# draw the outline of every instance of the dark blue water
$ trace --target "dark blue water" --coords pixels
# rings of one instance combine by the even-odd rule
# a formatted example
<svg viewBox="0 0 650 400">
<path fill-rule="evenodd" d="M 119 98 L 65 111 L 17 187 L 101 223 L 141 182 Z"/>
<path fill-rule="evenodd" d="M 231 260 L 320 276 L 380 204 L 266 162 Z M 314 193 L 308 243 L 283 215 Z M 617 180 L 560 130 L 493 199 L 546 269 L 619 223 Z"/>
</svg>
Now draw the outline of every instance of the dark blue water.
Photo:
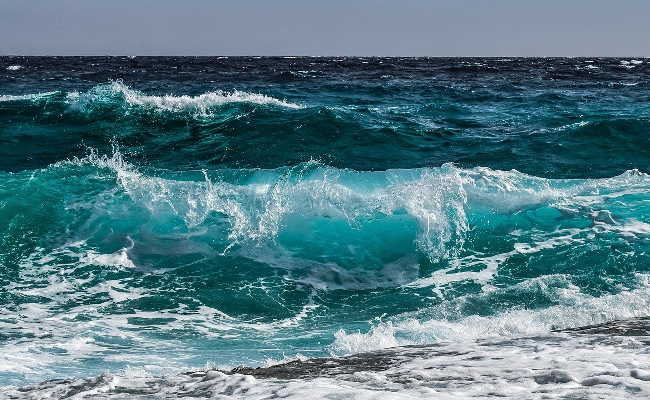
<svg viewBox="0 0 650 400">
<path fill-rule="evenodd" d="M 0 57 L 0 385 L 140 367 L 155 372 L 204 366 L 261 365 L 266 359 L 351 353 L 396 345 L 539 332 L 649 314 L 650 294 L 650 61 L 641 59 L 238 58 Z"/>
</svg>

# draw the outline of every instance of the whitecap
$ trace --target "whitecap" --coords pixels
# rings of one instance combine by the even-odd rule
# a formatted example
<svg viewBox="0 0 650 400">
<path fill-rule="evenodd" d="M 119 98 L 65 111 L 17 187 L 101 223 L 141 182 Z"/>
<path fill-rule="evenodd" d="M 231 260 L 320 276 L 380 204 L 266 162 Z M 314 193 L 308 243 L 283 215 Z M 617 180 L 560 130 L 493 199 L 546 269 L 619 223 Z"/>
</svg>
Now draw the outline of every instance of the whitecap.
<svg viewBox="0 0 650 400">
<path fill-rule="evenodd" d="M 130 88 L 122 82 L 114 81 L 109 84 L 97 86 L 86 93 L 70 92 L 67 97 L 71 106 L 82 109 L 111 100 L 112 98 L 119 97 L 130 107 L 138 107 L 168 112 L 186 112 L 201 115 L 208 115 L 211 109 L 218 106 L 231 103 L 246 103 L 276 106 L 294 109 L 302 108 L 302 106 L 262 94 L 252 93 L 236 90 L 231 92 L 219 91 L 209 92 L 194 96 L 186 95 L 146 95 L 139 91 Z"/>
<path fill-rule="evenodd" d="M 31 94 L 17 95 L 0 95 L 0 102 L 13 101 L 37 100 L 49 97 L 58 93 L 56 90 L 51 92 L 47 92 Z"/>
</svg>

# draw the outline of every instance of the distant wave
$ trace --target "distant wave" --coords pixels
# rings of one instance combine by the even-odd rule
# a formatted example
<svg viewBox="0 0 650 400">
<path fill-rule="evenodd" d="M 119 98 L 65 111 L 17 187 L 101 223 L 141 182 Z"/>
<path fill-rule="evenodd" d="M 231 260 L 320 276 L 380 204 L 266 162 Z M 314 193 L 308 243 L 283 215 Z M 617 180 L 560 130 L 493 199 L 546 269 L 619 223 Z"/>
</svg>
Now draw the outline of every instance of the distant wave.
<svg viewBox="0 0 650 400">
<path fill-rule="evenodd" d="M 54 95 L 58 93 L 56 90 L 51 92 L 47 92 L 30 94 L 18 95 L 0 95 L 0 102 L 26 101 L 34 101 L 43 99 Z"/>
<path fill-rule="evenodd" d="M 182 95 L 164 95 L 160 96 L 146 95 L 139 91 L 130 88 L 122 82 L 116 81 L 105 85 L 97 86 L 87 92 L 82 93 L 76 92 L 69 92 L 66 99 L 73 107 L 83 107 L 98 102 L 103 102 L 117 98 L 121 98 L 129 107 L 139 107 L 169 112 L 182 112 L 203 115 L 207 115 L 211 108 L 230 103 L 248 103 L 284 107 L 294 109 L 302 108 L 300 105 L 281 100 L 262 94 L 250 93 L 236 90 L 231 92 L 217 91 L 204 93 L 196 96 Z"/>
<path fill-rule="evenodd" d="M 218 90 L 194 96 L 186 95 L 148 95 L 131 88 L 119 81 L 114 81 L 107 84 L 98 85 L 85 92 L 74 91 L 66 93 L 61 100 L 69 109 L 84 112 L 91 112 L 97 108 L 110 107 L 124 107 L 126 111 L 140 109 L 160 112 L 189 114 L 197 116 L 209 116 L 214 108 L 233 103 L 244 103 L 293 109 L 299 109 L 303 106 L 263 94 L 235 90 L 230 92 Z M 27 101 L 38 101 L 60 92 L 45 92 L 32 94 L 16 95 L 0 95 L 0 101 L 4 102 Z"/>
</svg>

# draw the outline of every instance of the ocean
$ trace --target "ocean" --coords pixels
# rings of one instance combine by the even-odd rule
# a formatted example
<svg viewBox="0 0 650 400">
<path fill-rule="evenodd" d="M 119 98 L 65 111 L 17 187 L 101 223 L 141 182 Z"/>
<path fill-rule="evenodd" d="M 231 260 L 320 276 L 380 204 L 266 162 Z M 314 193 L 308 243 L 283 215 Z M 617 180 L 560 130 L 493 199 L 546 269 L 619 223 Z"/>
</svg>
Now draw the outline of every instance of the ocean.
<svg viewBox="0 0 650 400">
<path fill-rule="evenodd" d="M 650 392 L 650 208 L 650 60 L 641 58 L 384 58 L 335 57 L 0 57 L 0 398 L 361 398 L 648 398 Z"/>
</svg>

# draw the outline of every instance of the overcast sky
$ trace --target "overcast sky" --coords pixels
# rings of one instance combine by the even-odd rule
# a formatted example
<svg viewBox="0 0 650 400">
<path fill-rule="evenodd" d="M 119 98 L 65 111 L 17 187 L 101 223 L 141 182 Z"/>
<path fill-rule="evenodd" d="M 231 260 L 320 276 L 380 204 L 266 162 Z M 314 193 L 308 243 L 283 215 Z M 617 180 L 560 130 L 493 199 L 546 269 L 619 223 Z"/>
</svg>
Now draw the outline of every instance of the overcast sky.
<svg viewBox="0 0 650 400">
<path fill-rule="evenodd" d="M 40 55 L 297 55 L 476 56 L 650 56 L 650 0 L 398 0 L 230 0 L 0 0 L 0 54 Z"/>
</svg>

